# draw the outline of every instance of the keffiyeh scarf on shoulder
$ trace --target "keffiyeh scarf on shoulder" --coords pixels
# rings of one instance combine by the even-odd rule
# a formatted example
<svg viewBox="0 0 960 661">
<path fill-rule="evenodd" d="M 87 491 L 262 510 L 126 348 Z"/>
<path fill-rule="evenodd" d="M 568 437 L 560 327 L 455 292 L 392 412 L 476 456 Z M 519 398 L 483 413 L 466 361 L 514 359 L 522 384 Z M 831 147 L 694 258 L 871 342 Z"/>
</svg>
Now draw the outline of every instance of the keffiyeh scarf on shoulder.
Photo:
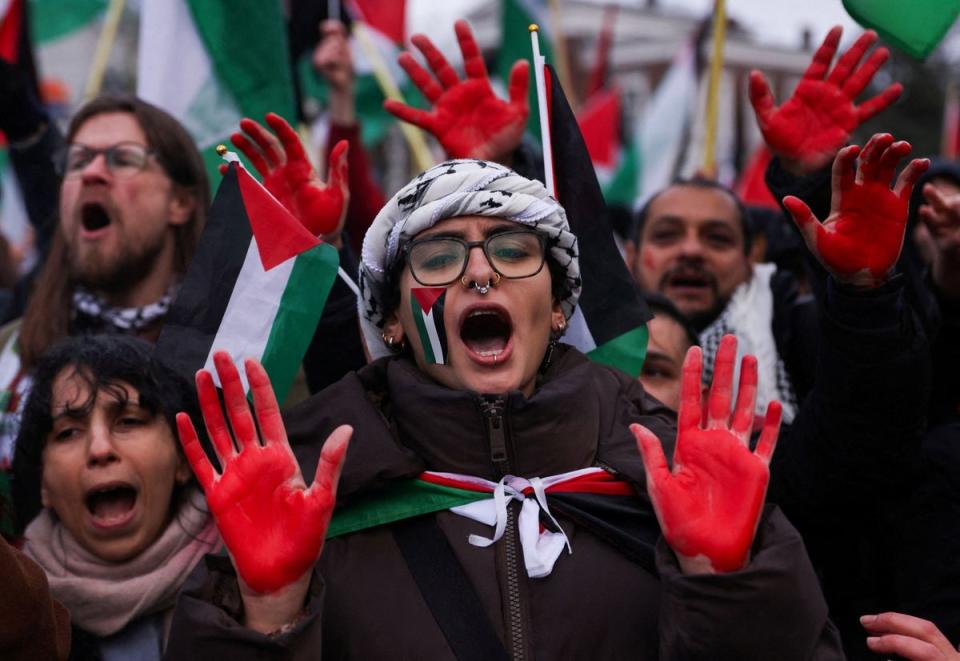
<svg viewBox="0 0 960 661">
<path fill-rule="evenodd" d="M 758 365 L 758 383 L 756 409 L 757 415 L 763 415 L 770 401 L 779 400 L 783 407 L 783 420 L 787 425 L 794 419 L 797 409 L 797 398 L 784 363 L 778 352 L 772 329 L 774 302 L 770 282 L 777 268 L 771 264 L 755 264 L 752 278 L 738 287 L 719 317 L 700 333 L 700 339 L 703 351 L 703 383 L 712 383 L 715 357 L 721 338 L 727 334 L 735 335 L 738 340 L 735 382 L 738 383 L 740 361 L 745 354 L 755 355 Z"/>
</svg>

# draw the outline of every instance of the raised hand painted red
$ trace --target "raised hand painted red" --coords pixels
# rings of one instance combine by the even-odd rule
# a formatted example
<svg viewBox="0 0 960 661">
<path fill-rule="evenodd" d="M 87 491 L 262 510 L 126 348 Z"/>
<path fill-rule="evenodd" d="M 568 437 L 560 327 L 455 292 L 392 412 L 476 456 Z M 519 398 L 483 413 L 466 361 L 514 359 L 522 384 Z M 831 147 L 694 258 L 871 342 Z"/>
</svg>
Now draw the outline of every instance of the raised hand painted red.
<svg viewBox="0 0 960 661">
<path fill-rule="evenodd" d="M 706 409 L 702 408 L 701 387 L 702 353 L 698 346 L 688 351 L 683 368 L 677 438 L 671 471 L 658 438 L 648 429 L 638 424 L 630 425 L 644 460 L 648 490 L 665 539 L 677 555 L 684 571 L 736 572 L 746 565 L 767 489 L 770 460 L 774 451 L 781 418 L 781 405 L 775 401 L 769 404 L 756 451 L 751 453 L 748 445 L 753 424 L 757 385 L 757 364 L 754 356 L 746 356 L 741 363 L 740 383 L 735 406 L 731 417 L 732 389 L 737 343 L 735 336 L 727 335 L 722 340 L 715 360 L 715 374 Z M 701 423 L 705 411 L 706 425 Z"/>
<path fill-rule="evenodd" d="M 842 27 L 836 26 L 826 36 L 793 94 L 784 104 L 777 108 L 769 85 L 761 72 L 753 70 L 750 79 L 750 97 L 762 134 L 771 151 L 783 160 L 787 166 L 804 173 L 813 172 L 827 165 L 857 127 L 896 101 L 902 91 L 902 85 L 894 83 L 875 96 L 858 106 L 854 104 L 855 98 L 867 88 L 876 72 L 889 57 L 888 49 L 882 47 L 875 50 L 863 64 L 858 66 L 861 59 L 878 37 L 874 31 L 864 32 L 849 50 L 840 57 L 832 72 L 828 73 L 842 34 Z"/>
<path fill-rule="evenodd" d="M 287 440 L 277 403 L 266 372 L 257 361 L 247 360 L 245 366 L 253 397 L 260 437 L 257 432 L 237 369 L 226 352 L 220 351 L 213 358 L 223 387 L 225 407 L 234 433 L 235 443 L 226 424 L 211 373 L 200 370 L 196 378 L 199 399 L 206 427 L 223 470 L 218 475 L 203 451 L 190 418 L 184 412 L 177 415 L 178 432 L 186 455 L 204 491 L 222 537 L 239 575 L 249 588 L 258 593 L 272 593 L 302 578 L 312 567 L 318 558 L 335 503 L 337 484 L 352 429 L 346 426 L 336 429 L 324 444 L 313 484 L 308 489 Z"/>
<path fill-rule="evenodd" d="M 409 52 L 402 53 L 397 60 L 433 107 L 430 111 L 419 110 L 394 100 L 384 101 L 384 107 L 400 119 L 416 125 L 433 134 L 451 158 L 501 159 L 515 150 L 521 141 L 529 112 L 528 93 L 529 63 L 519 60 L 511 69 L 508 89 L 509 101 L 503 101 L 494 94 L 482 56 L 467 22 L 459 19 L 454 26 L 465 65 L 466 79 L 460 80 L 456 72 L 443 55 L 425 35 L 414 35 L 411 40 L 423 54 L 437 79 L 432 77 Z"/>
<path fill-rule="evenodd" d="M 330 153 L 329 183 L 324 183 L 314 170 L 295 131 L 282 117 L 270 112 L 264 119 L 277 135 L 272 134 L 258 123 L 248 118 L 241 119 L 240 128 L 246 133 L 234 133 L 230 140 L 250 161 L 262 177 L 264 186 L 275 197 L 315 235 L 324 236 L 339 232 L 345 217 L 349 197 L 347 171 L 348 144 L 341 140 Z"/>
<path fill-rule="evenodd" d="M 929 166 L 928 159 L 914 159 L 901 173 L 892 190 L 891 183 L 898 162 L 910 154 L 911 146 L 905 141 L 895 142 L 891 134 L 875 134 L 861 152 L 857 145 L 841 149 L 833 165 L 832 197 L 830 214 L 822 224 L 803 201 L 793 196 L 784 197 L 783 203 L 799 227 L 809 248 L 829 272 L 838 280 L 861 287 L 874 287 L 883 283 L 889 276 L 899 256 L 903 242 L 911 193 L 916 180 Z M 859 154 L 860 160 L 859 169 L 855 165 Z"/>
</svg>

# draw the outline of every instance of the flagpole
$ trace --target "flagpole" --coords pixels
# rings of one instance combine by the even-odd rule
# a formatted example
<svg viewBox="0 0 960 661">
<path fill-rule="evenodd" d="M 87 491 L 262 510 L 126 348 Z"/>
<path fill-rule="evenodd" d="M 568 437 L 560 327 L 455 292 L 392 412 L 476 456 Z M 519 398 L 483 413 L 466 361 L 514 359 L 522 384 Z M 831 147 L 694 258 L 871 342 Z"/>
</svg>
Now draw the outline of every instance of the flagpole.
<svg viewBox="0 0 960 661">
<path fill-rule="evenodd" d="M 366 31 L 366 26 L 362 21 L 354 20 L 352 26 L 352 32 L 365 56 L 371 64 L 374 75 L 385 97 L 406 103 L 381 54 Z M 400 122 L 400 127 L 412 153 L 418 169 L 423 172 L 433 166 L 434 162 L 422 133 L 418 128 L 406 122 Z"/>
<path fill-rule="evenodd" d="M 552 144 L 546 93 L 545 70 L 545 59 L 540 53 L 538 36 L 539 28 L 536 24 L 531 24 L 529 28 L 531 39 L 538 105 L 544 166 L 545 185 L 549 194 L 556 199 L 556 193 L 553 166 Z"/>
<path fill-rule="evenodd" d="M 568 100 L 575 112 L 579 105 L 572 82 L 570 68 L 570 63 L 566 39 L 563 29 L 559 0 L 549 0 L 549 20 L 550 34 L 552 34 L 556 56 L 556 70 L 561 84 L 568 96 Z"/>
<path fill-rule="evenodd" d="M 106 13 L 103 27 L 97 42 L 85 90 L 85 100 L 89 100 L 98 95 L 102 87 L 103 79 L 107 66 L 109 56 L 115 42 L 120 20 L 122 16 L 126 0 L 111 0 Z"/>
<path fill-rule="evenodd" d="M 715 6 L 713 22 L 713 50 L 708 84 L 707 101 L 707 120 L 703 167 L 708 176 L 715 176 L 716 172 L 715 151 L 717 135 L 718 111 L 718 101 L 723 64 L 725 37 L 726 19 L 725 0 L 715 0 Z"/>
</svg>

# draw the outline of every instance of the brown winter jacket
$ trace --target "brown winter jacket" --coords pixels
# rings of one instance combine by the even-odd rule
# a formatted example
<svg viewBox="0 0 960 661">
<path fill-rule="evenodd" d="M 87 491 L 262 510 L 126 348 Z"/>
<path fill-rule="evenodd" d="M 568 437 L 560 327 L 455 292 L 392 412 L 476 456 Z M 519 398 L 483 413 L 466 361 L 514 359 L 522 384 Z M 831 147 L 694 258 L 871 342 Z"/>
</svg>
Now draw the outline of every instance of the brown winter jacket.
<svg viewBox="0 0 960 661">
<path fill-rule="evenodd" d="M 761 521 L 749 566 L 737 573 L 709 576 L 682 576 L 672 552 L 660 540 L 649 564 L 622 552 L 617 543 L 561 514 L 556 517 L 572 543 L 572 555 L 562 554 L 547 578 L 527 578 L 514 529 L 492 546 L 478 549 L 467 542 L 468 534 L 491 535 L 490 528 L 445 511 L 433 515 L 475 591 L 497 637 L 512 659 L 842 659 L 837 637 L 799 535 L 777 510 L 770 508 Z M 515 392 L 499 401 L 506 459 L 497 463 L 490 458 L 499 438 L 478 394 L 439 387 L 402 357 L 376 362 L 307 401 L 286 415 L 288 431 L 306 476 L 313 474 L 322 440 L 339 424 L 353 424 L 355 431 L 341 480 L 338 504 L 347 504 L 395 479 L 413 477 L 425 469 L 475 475 L 496 481 L 504 474 L 544 477 L 599 464 L 615 471 L 638 490 L 633 519 L 654 520 L 645 491 L 643 465 L 627 425 L 639 421 L 658 434 L 670 453 L 675 434 L 674 415 L 623 373 L 592 363 L 576 350 L 559 351 L 531 399 Z M 198 567 L 178 602 L 166 658 L 387 659 L 456 659 L 401 554 L 391 526 L 380 526 L 333 539 L 325 544 L 302 617 L 291 630 L 272 637 L 242 628 L 242 610 L 236 580 L 226 558 L 212 558 Z M 513 521 L 519 509 L 514 501 L 510 506 Z"/>
</svg>

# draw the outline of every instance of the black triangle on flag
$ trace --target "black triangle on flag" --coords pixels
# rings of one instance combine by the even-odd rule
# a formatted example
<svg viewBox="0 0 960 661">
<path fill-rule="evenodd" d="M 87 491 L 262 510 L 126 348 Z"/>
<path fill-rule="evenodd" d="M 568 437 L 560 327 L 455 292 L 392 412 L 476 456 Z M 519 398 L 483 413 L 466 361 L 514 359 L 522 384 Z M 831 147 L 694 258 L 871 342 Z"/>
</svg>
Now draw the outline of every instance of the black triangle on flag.
<svg viewBox="0 0 960 661">
<path fill-rule="evenodd" d="M 595 348 L 582 347 L 593 359 L 638 377 L 646 353 L 647 335 L 646 323 L 652 316 L 615 243 L 607 209 L 593 165 L 575 117 L 552 66 L 546 65 L 545 70 L 555 187 L 558 200 L 566 211 L 572 232 L 578 237 L 582 290 L 579 305 Z"/>
</svg>

